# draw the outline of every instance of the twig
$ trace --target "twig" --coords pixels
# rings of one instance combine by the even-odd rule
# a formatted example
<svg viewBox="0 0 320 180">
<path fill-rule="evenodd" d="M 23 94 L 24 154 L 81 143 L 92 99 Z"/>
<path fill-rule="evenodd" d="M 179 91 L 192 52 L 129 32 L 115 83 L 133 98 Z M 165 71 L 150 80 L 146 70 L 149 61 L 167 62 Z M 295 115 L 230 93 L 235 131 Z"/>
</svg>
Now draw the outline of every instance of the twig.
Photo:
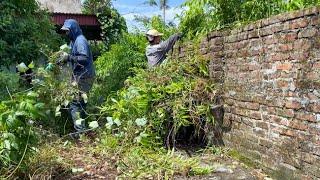
<svg viewBox="0 0 320 180">
<path fill-rule="evenodd" d="M 6 85 L 6 89 L 11 99 L 12 101 L 13 99 L 13 98 L 7 86 Z"/>
<path fill-rule="evenodd" d="M 12 171 L 10 175 L 5 178 L 8 179 L 17 171 L 21 164 L 26 154 L 27 149 L 29 141 L 31 129 L 31 128 L 30 126 L 29 131 L 28 137 L 27 141 L 24 151 L 23 155 L 20 160 L 20 161 L 14 170 Z"/>
</svg>

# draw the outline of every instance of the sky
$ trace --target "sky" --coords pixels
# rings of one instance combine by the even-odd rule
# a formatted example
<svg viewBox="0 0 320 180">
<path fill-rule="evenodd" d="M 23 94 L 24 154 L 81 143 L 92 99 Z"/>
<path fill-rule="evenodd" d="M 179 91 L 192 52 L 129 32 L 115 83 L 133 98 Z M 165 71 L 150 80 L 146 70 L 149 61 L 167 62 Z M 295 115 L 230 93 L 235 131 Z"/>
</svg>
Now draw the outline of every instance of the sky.
<svg viewBox="0 0 320 180">
<path fill-rule="evenodd" d="M 143 3 L 147 0 L 113 0 L 113 5 L 126 20 L 129 31 L 132 31 L 136 27 L 140 30 L 144 31 L 145 29 L 135 21 L 134 20 L 135 15 L 137 15 L 151 17 L 155 15 L 162 15 L 162 11 L 157 7 L 151 7 Z M 178 23 L 177 19 L 175 19 L 176 14 L 181 14 L 182 10 L 179 6 L 186 0 L 168 0 L 168 2 L 170 9 L 167 10 L 166 17 L 166 22 L 173 21 L 177 24 Z"/>
</svg>

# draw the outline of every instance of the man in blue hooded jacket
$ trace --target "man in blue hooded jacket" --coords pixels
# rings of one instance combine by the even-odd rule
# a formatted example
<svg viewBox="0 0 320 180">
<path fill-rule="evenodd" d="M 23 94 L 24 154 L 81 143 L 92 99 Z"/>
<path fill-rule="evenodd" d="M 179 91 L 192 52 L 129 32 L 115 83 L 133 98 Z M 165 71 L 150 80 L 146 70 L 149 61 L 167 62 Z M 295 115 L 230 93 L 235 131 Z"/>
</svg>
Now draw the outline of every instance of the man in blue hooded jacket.
<svg viewBox="0 0 320 180">
<path fill-rule="evenodd" d="M 95 74 L 95 70 L 93 62 L 92 54 L 87 40 L 83 34 L 77 21 L 73 19 L 66 19 L 61 30 L 63 30 L 70 40 L 70 44 L 71 52 L 69 53 L 62 53 L 58 61 L 61 62 L 69 62 L 73 70 L 73 76 L 72 80 L 77 84 L 80 91 L 79 97 L 73 101 L 70 105 L 70 111 L 73 121 L 74 127 L 79 133 L 85 130 L 85 122 L 83 119 L 85 115 L 85 108 L 86 104 L 83 99 L 82 96 L 83 93 L 88 93 L 92 86 L 94 81 Z"/>
</svg>

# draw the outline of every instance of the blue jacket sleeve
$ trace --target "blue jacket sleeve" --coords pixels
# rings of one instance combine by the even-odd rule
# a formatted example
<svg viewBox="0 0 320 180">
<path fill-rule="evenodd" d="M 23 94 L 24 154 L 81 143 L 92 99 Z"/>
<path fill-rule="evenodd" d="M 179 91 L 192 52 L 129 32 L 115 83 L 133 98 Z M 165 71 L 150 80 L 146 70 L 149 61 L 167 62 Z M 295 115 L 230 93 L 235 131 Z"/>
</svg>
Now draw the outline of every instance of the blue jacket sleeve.
<svg viewBox="0 0 320 180">
<path fill-rule="evenodd" d="M 89 48 L 87 42 L 81 39 L 80 40 L 75 42 L 74 46 L 75 50 L 74 53 L 71 54 L 69 58 L 70 61 L 75 63 L 79 63 L 81 65 L 86 66 L 89 62 Z"/>
</svg>

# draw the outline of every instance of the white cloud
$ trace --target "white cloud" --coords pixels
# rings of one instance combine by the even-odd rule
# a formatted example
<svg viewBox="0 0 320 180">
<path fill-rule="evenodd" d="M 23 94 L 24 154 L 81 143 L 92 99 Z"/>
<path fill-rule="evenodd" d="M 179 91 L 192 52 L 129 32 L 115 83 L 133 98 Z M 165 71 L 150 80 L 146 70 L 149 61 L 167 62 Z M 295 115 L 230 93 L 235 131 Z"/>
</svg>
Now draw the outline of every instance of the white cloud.
<svg viewBox="0 0 320 180">
<path fill-rule="evenodd" d="M 140 30 L 139 25 L 140 27 L 139 23 L 135 22 L 135 16 L 143 16 L 150 17 L 158 15 L 162 15 L 162 10 L 156 7 L 145 6 L 145 5 L 138 6 L 123 4 L 116 1 L 115 0 L 114 6 L 126 20 L 128 26 L 130 31 L 131 30 L 135 28 L 133 27 L 138 27 Z M 175 18 L 177 14 L 179 15 L 184 10 L 180 7 L 173 7 L 167 10 L 166 11 L 166 22 L 170 22 L 172 21 L 177 24 L 179 23 L 177 19 L 175 19 Z"/>
</svg>

